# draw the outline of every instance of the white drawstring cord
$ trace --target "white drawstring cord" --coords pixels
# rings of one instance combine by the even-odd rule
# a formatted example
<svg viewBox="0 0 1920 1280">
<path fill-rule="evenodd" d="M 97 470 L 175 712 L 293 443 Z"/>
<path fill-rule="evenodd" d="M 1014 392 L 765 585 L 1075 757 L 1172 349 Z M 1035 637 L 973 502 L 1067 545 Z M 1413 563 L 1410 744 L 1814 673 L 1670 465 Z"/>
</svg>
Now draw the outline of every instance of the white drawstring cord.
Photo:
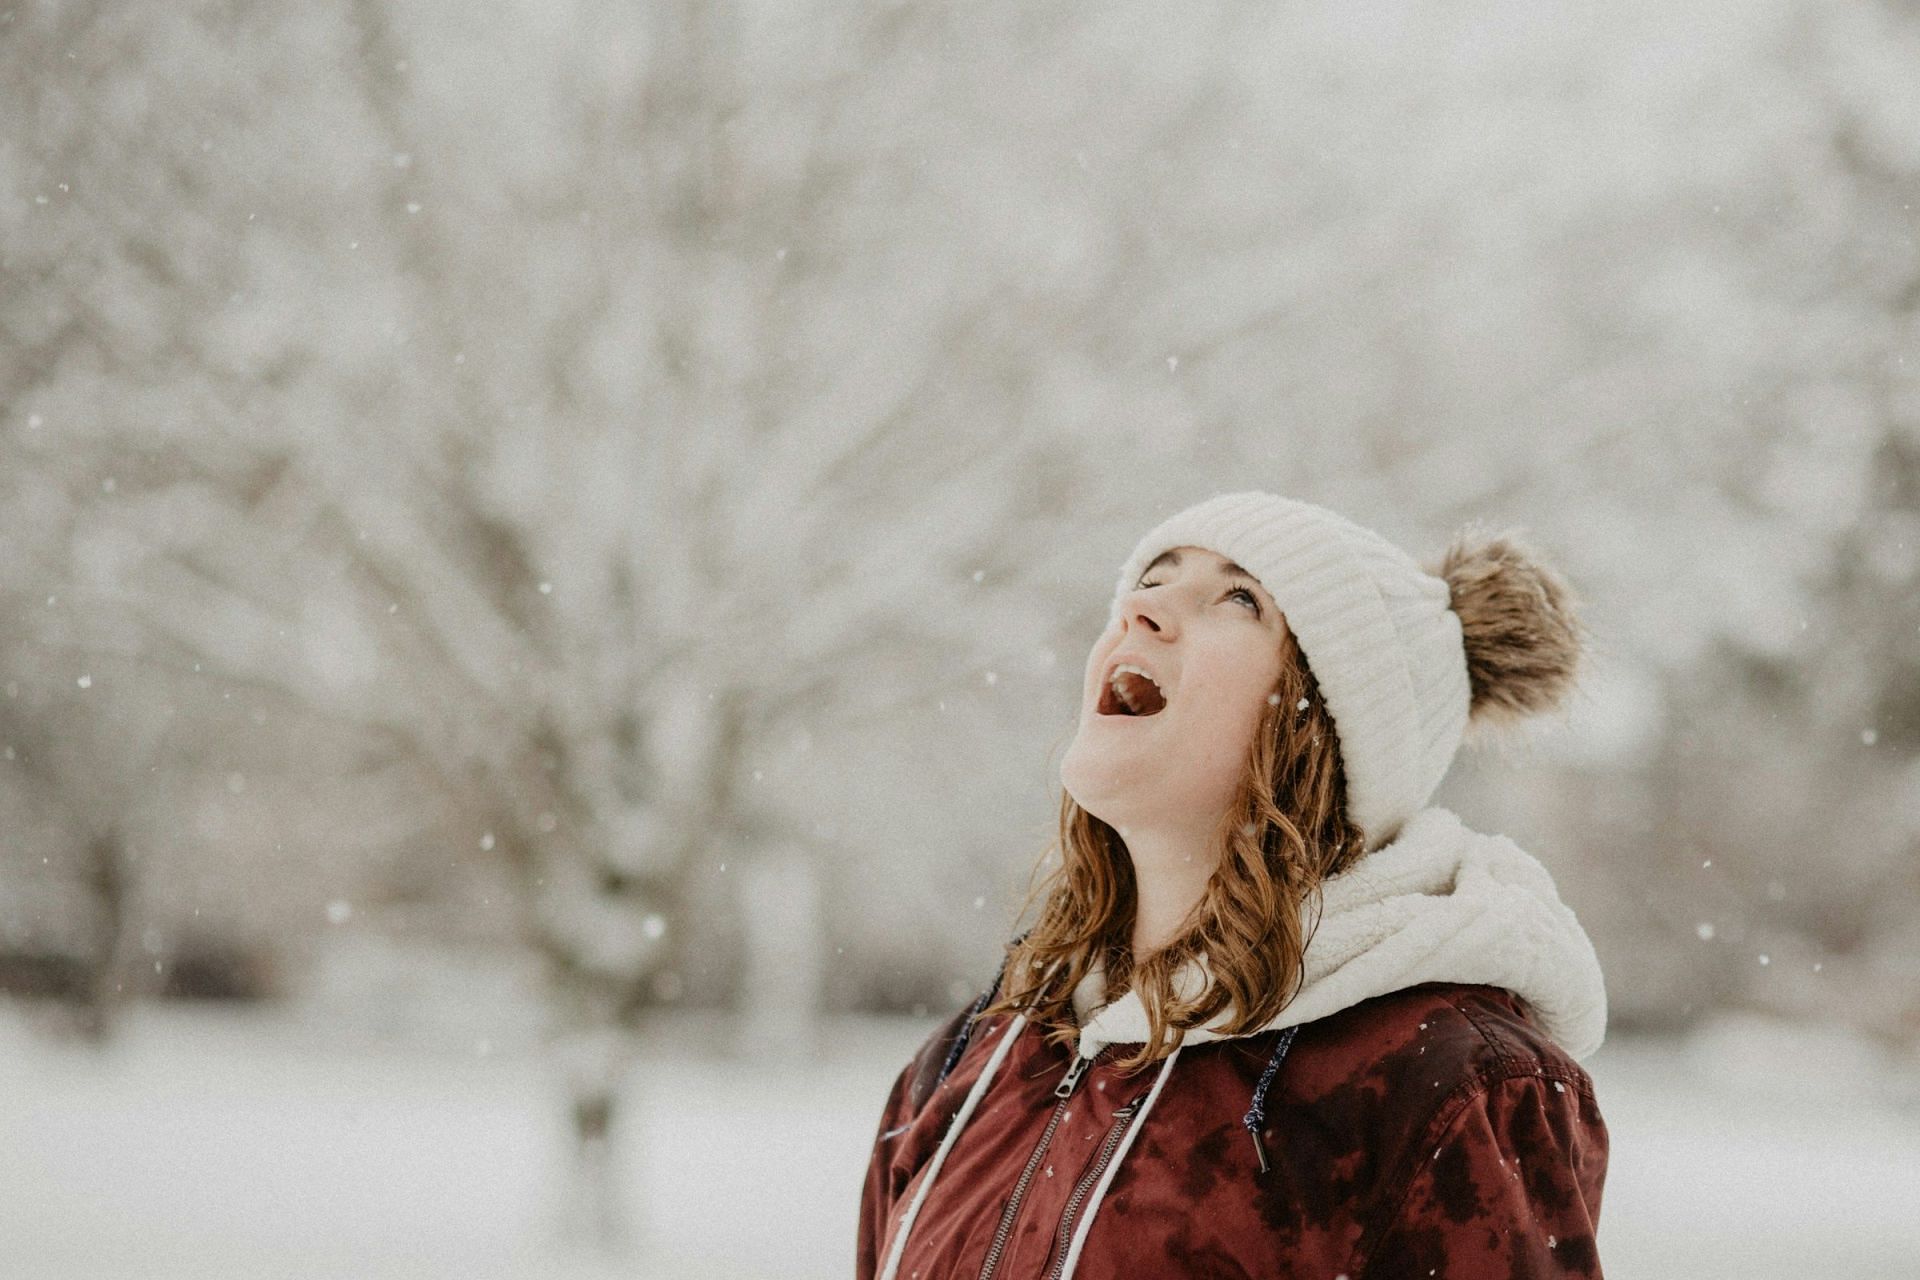
<svg viewBox="0 0 1920 1280">
<path fill-rule="evenodd" d="M 1010 1047 L 1028 1021 L 1024 1014 L 1016 1014 L 952 1122 L 896 1229 L 893 1242 L 879 1280 L 894 1280 L 913 1223 L 949 1152 L 1009 1051 Z"/>
<path fill-rule="evenodd" d="M 1113 1178 L 1153 1107 L 1181 1050 L 1177 1044 L 1167 1058 L 1153 1086 L 1095 1187 L 1085 1211 L 1077 1227 L 1059 1280 L 1070 1280 L 1076 1268 L 1078 1259 L 1099 1207 Z"/>
</svg>

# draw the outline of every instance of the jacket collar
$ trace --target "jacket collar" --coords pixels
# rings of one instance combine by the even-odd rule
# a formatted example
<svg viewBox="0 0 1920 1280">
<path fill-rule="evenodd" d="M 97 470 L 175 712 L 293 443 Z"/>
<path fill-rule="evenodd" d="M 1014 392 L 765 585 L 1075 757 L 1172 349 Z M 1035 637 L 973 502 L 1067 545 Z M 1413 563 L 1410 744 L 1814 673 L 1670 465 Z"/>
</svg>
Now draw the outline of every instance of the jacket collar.
<svg viewBox="0 0 1920 1280">
<path fill-rule="evenodd" d="M 1528 1001 L 1547 1034 L 1578 1060 L 1596 1051 L 1605 1036 L 1606 994 L 1597 955 L 1572 910 L 1563 903 L 1546 868 L 1505 836 L 1477 833 L 1446 808 L 1431 805 L 1410 818 L 1396 837 L 1323 884 L 1320 920 L 1306 950 L 1304 982 L 1298 995 L 1266 1025 L 1240 1034 L 1250 1035 L 1314 1021 L 1376 996 L 1432 981 L 1502 986 Z M 1080 1026 L 1078 1053 L 1090 1058 L 1107 1044 L 1144 1042 L 1148 1028 L 1143 1004 L 1132 989 L 1105 1007 L 1097 1007 L 1105 977 L 1097 961 L 1072 994 Z M 1202 991 L 1211 974 L 1204 955 L 1175 974 L 1176 991 L 1190 997 Z M 1184 1035 L 1183 1045 L 1225 1038 L 1217 1029 L 1232 1014 L 1229 1008 Z M 1312 927 L 1311 903 L 1302 924 Z"/>
</svg>

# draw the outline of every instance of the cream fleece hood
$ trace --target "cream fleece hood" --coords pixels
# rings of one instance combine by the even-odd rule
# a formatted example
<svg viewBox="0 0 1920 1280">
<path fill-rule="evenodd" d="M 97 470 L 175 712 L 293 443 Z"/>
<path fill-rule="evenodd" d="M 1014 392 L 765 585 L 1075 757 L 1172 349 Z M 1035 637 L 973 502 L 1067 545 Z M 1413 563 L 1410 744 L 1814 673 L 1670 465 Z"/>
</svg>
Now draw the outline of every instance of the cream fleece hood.
<svg viewBox="0 0 1920 1280">
<path fill-rule="evenodd" d="M 1251 1035 L 1315 1021 L 1372 997 L 1432 981 L 1501 986 L 1526 999 L 1549 1036 L 1577 1061 L 1592 1054 L 1604 1040 L 1607 1006 L 1603 979 L 1594 948 L 1571 909 L 1562 902 L 1547 868 L 1505 836 L 1476 833 L 1445 807 L 1428 806 L 1407 821 L 1397 836 L 1323 884 L 1321 920 L 1306 949 L 1304 983 L 1298 995 L 1265 1026 L 1242 1033 Z M 1145 1010 L 1132 990 L 1105 1007 L 1097 1007 L 1105 976 L 1096 964 L 1072 994 L 1081 1027 L 1077 1053 L 1090 1059 L 1108 1044 L 1144 1042 L 1148 1033 Z M 1191 996 L 1205 987 L 1205 957 L 1177 974 L 1177 989 Z M 1183 1045 L 1225 1038 L 1215 1030 L 1231 1012 L 1224 1011 L 1204 1026 L 1186 1031 Z"/>
</svg>

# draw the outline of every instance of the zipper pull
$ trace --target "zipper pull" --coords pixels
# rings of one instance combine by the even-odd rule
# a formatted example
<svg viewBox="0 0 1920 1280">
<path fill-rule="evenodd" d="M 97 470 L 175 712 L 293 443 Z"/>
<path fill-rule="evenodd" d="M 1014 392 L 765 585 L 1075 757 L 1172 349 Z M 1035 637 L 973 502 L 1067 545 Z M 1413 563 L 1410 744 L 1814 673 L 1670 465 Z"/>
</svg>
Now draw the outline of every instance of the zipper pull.
<svg viewBox="0 0 1920 1280">
<path fill-rule="evenodd" d="M 1070 1097 L 1092 1059 L 1080 1056 L 1076 1050 L 1073 1062 L 1067 1072 L 1054 1091 L 1055 1096 L 1061 1098 Z"/>
</svg>

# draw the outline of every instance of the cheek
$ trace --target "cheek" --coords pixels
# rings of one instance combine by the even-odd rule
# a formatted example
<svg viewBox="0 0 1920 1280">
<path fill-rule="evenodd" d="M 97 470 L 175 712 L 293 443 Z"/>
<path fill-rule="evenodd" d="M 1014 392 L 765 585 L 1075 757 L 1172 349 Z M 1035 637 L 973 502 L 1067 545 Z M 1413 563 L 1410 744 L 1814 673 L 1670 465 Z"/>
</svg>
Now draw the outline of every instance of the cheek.
<svg viewBox="0 0 1920 1280">
<path fill-rule="evenodd" d="M 1196 719 L 1221 738 L 1223 747 L 1230 745 L 1234 751 L 1244 749 L 1267 709 L 1265 701 L 1272 688 L 1271 681 L 1250 680 L 1245 669 L 1241 668 L 1209 685 L 1205 692 Z"/>
<path fill-rule="evenodd" d="M 1184 777 L 1188 802 L 1210 810 L 1230 801 L 1244 769 L 1260 717 L 1256 706 L 1251 706 L 1242 689 L 1211 691 L 1182 729 L 1180 755 L 1184 762 L 1178 769 Z"/>
</svg>

